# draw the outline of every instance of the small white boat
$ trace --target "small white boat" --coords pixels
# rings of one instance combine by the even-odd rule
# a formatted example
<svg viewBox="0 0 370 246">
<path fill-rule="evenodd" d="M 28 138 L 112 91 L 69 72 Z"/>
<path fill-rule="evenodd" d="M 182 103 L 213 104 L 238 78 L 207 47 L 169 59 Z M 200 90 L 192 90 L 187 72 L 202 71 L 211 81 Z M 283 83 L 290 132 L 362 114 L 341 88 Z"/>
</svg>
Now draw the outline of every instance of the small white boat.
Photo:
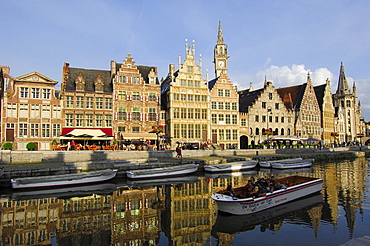
<svg viewBox="0 0 370 246">
<path fill-rule="evenodd" d="M 170 176 L 183 175 L 196 172 L 198 169 L 199 164 L 187 164 L 183 165 L 177 165 L 168 167 L 158 168 L 148 169 L 134 170 L 126 171 L 127 178 L 136 179 L 153 178 Z"/>
<path fill-rule="evenodd" d="M 251 197 L 241 198 L 245 190 L 244 186 L 233 189 L 233 195 L 228 195 L 226 188 L 213 194 L 212 195 L 212 199 L 216 202 L 219 211 L 239 215 L 251 214 L 286 203 L 311 194 L 322 191 L 323 180 L 318 178 L 305 177 L 301 176 L 290 176 L 280 179 L 276 179 L 275 182 L 279 181 L 284 184 L 288 180 L 291 186 L 283 189 L 275 190 L 264 195 L 256 198 Z"/>
<path fill-rule="evenodd" d="M 258 161 L 254 160 L 250 160 L 246 161 L 242 161 L 234 162 L 219 164 L 214 164 L 206 165 L 204 166 L 204 170 L 208 172 L 226 172 L 239 171 L 251 169 L 255 168 L 258 163 Z"/>
<path fill-rule="evenodd" d="M 265 168 L 269 168 L 273 167 L 270 165 L 273 163 L 280 162 L 284 162 L 299 161 L 303 159 L 300 157 L 298 158 L 284 159 L 280 160 L 276 160 L 262 161 L 259 162 L 259 166 Z"/>
<path fill-rule="evenodd" d="M 313 162 L 314 162 L 314 159 L 303 159 L 301 160 L 291 161 L 277 162 L 271 163 L 271 167 L 275 169 L 287 169 L 298 168 L 302 168 L 311 167 Z"/>
<path fill-rule="evenodd" d="M 106 181 L 115 177 L 117 173 L 117 169 L 111 170 L 113 169 L 106 169 L 102 170 L 87 172 L 77 173 L 57 175 L 42 176 L 34 177 L 28 177 L 11 179 L 12 188 L 16 189 L 21 188 L 29 188 L 48 187 L 68 185 L 74 185 L 90 183 Z"/>
</svg>

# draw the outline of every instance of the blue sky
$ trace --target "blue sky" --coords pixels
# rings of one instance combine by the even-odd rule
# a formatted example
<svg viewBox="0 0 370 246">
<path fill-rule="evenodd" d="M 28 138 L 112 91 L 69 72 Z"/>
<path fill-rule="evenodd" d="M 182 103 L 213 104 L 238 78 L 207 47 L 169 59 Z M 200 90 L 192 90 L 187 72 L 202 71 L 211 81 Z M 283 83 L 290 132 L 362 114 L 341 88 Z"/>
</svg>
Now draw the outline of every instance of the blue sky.
<svg viewBox="0 0 370 246">
<path fill-rule="evenodd" d="M 96 69 L 109 69 L 111 60 L 122 62 L 129 53 L 138 65 L 158 66 L 159 78 L 167 76 L 169 64 L 175 64 L 177 69 L 178 57 L 185 58 L 185 38 L 190 43 L 195 40 L 196 56 L 202 55 L 204 79 L 208 68 L 209 79 L 214 79 L 213 50 L 217 40 L 218 21 L 222 23 L 224 38 L 229 50 L 229 78 L 241 89 L 248 88 L 251 81 L 255 89 L 262 87 L 265 75 L 277 88 L 305 83 L 310 70 L 314 85 L 324 84 L 327 77 L 331 80 L 332 92 L 336 90 L 340 65 L 343 61 L 350 88 L 355 80 L 363 115 L 366 121 L 370 121 L 370 97 L 368 96 L 370 80 L 370 4 L 368 0 L 360 1 L 339 0 L 251 1 L 169 1 L 81 0 L 77 1 L 37 0 L 1 1 L 2 9 L 0 19 L 2 33 L 0 55 L 0 65 L 10 66 L 12 76 L 17 77 L 35 71 L 61 83 L 63 62 L 67 62 L 73 67 Z"/>
</svg>

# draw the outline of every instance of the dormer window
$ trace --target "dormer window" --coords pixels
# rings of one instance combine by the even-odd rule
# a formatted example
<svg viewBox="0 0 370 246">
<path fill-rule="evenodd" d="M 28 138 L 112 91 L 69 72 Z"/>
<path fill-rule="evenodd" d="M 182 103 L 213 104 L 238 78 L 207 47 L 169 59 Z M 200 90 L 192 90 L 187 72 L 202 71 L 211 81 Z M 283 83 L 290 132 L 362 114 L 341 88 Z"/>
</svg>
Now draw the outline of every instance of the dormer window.
<svg viewBox="0 0 370 246">
<path fill-rule="evenodd" d="M 81 74 L 83 73 L 79 73 L 79 74 L 76 79 L 75 82 L 76 86 L 76 90 L 81 91 L 83 91 L 85 86 L 85 80 L 83 75 Z"/>
<path fill-rule="evenodd" d="M 94 82 L 95 87 L 95 91 L 98 92 L 103 92 L 104 88 L 104 82 L 100 74 L 98 74 L 98 75 Z"/>
</svg>

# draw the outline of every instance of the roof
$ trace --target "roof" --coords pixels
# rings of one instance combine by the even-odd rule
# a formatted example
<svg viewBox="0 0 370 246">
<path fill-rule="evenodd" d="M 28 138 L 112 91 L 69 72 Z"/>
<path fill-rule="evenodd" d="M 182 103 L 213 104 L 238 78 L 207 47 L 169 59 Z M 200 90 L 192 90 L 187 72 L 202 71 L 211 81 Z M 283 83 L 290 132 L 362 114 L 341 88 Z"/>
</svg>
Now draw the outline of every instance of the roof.
<svg viewBox="0 0 370 246">
<path fill-rule="evenodd" d="M 328 84 L 322 84 L 324 85 L 315 86 L 314 89 L 318 103 L 321 110 L 323 109 L 323 102 L 325 93 L 326 85 Z"/>
<path fill-rule="evenodd" d="M 147 66 L 135 65 L 137 68 L 145 83 L 145 84 L 149 84 L 149 76 L 148 76 L 151 70 L 153 70 L 155 72 L 157 71 L 157 67 L 153 66 Z M 116 71 L 114 71 L 114 72 L 116 75 L 122 65 L 124 64 L 122 63 L 115 63 L 116 65 Z M 157 75 L 156 78 L 156 84 L 159 84 L 159 81 Z"/>
<path fill-rule="evenodd" d="M 98 76 L 99 75 L 101 75 L 101 77 L 104 83 L 104 93 L 112 93 L 113 91 L 112 81 L 111 78 L 111 74 L 109 70 L 95 70 L 91 69 L 75 68 L 69 67 L 68 70 L 68 76 L 66 79 L 66 86 L 65 84 L 66 91 L 76 91 L 76 82 L 75 84 L 76 79 L 79 75 L 81 73 L 85 80 L 85 87 L 84 91 L 89 92 L 95 92 L 95 86 L 94 82 Z"/>
<path fill-rule="evenodd" d="M 248 107 L 252 106 L 253 102 L 254 103 L 264 90 L 264 88 L 261 89 L 257 90 L 250 91 L 249 93 L 249 89 L 242 91 L 239 92 L 239 111 L 242 112 L 248 112 Z"/>
<path fill-rule="evenodd" d="M 278 94 L 279 94 L 287 108 L 287 109 L 291 109 L 298 110 L 300 107 L 302 100 L 307 84 L 306 82 L 305 84 L 301 85 L 294 86 L 282 88 L 277 89 Z"/>
<path fill-rule="evenodd" d="M 218 80 L 218 78 L 216 78 L 208 82 L 208 89 L 211 90 L 212 90 L 214 86 L 217 82 Z"/>
</svg>

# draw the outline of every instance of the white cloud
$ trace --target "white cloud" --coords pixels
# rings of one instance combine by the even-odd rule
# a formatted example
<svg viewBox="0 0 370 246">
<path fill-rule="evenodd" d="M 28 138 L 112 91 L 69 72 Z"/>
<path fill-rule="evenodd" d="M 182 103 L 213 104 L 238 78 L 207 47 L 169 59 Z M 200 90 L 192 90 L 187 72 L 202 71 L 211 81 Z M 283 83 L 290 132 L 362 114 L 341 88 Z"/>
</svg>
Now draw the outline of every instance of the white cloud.
<svg viewBox="0 0 370 246">
<path fill-rule="evenodd" d="M 326 68 L 319 68 L 312 72 L 304 67 L 306 66 L 302 64 L 298 65 L 294 64 L 290 67 L 286 66 L 280 67 L 273 65 L 263 71 L 260 71 L 255 75 L 258 86 L 262 86 L 264 80 L 266 75 L 267 80 L 272 82 L 276 88 L 297 85 L 307 82 L 308 71 L 310 71 L 312 83 L 315 85 L 324 84 L 327 78 L 332 81 L 334 77 L 333 73 L 332 73 Z"/>
</svg>

